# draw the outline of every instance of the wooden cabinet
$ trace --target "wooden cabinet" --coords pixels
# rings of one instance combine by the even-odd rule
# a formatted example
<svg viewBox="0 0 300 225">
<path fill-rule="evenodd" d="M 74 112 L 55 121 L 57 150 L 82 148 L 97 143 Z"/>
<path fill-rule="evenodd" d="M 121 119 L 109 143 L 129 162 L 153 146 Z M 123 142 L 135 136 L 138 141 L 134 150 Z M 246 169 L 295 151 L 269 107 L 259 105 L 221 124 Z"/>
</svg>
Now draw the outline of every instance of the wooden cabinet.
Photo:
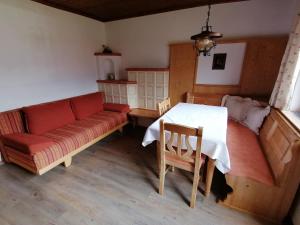
<svg viewBox="0 0 300 225">
<path fill-rule="evenodd" d="M 185 44 L 178 44 L 170 45 L 170 92 L 171 104 L 174 105 L 180 102 L 185 102 L 185 93 L 189 91 L 191 92 L 193 89 L 195 73 L 196 65 L 196 53 L 191 43 L 187 43 Z"/>
<path fill-rule="evenodd" d="M 128 80 L 137 82 L 137 96 L 138 108 L 157 110 L 157 103 L 162 101 L 169 96 L 169 70 L 164 68 L 163 69 L 159 68 L 128 68 Z"/>
</svg>

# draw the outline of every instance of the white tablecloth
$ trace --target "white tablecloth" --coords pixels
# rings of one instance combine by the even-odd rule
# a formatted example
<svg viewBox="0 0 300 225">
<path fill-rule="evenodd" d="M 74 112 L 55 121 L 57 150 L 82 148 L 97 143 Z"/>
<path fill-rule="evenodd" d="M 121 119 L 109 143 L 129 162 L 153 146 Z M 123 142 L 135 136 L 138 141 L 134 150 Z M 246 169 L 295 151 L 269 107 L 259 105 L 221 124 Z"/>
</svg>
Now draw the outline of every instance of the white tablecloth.
<svg viewBox="0 0 300 225">
<path fill-rule="evenodd" d="M 156 140 L 159 140 L 159 122 L 162 118 L 166 122 L 179 124 L 196 128 L 203 127 L 202 153 L 216 160 L 216 167 L 223 173 L 227 173 L 230 169 L 230 162 L 229 155 L 226 143 L 227 121 L 227 108 L 225 107 L 203 105 L 195 104 L 183 103 L 179 103 L 148 127 L 142 143 L 143 147 L 151 143 Z M 190 141 L 193 148 L 195 148 L 196 142 L 196 138 L 190 138 Z"/>
</svg>

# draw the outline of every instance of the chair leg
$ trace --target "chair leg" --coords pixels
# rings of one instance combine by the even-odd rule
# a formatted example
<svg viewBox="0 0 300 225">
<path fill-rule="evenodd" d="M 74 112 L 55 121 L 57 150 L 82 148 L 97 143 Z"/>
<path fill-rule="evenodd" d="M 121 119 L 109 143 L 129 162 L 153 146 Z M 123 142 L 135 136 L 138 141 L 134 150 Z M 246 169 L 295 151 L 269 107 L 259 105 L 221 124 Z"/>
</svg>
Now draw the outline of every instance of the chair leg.
<svg viewBox="0 0 300 225">
<path fill-rule="evenodd" d="M 160 176 L 161 164 L 161 160 L 160 153 L 161 155 L 160 150 L 160 143 L 161 142 L 157 141 L 156 151 L 157 161 L 158 175 L 159 176 Z"/>
<path fill-rule="evenodd" d="M 198 189 L 199 179 L 199 171 L 198 173 L 194 173 L 193 185 L 192 190 L 190 205 L 191 208 L 194 208 L 195 206 L 196 198 Z"/>
<path fill-rule="evenodd" d="M 163 195 L 164 191 L 165 175 L 165 165 L 162 165 L 160 169 L 160 179 L 159 190 L 159 194 Z"/>
</svg>

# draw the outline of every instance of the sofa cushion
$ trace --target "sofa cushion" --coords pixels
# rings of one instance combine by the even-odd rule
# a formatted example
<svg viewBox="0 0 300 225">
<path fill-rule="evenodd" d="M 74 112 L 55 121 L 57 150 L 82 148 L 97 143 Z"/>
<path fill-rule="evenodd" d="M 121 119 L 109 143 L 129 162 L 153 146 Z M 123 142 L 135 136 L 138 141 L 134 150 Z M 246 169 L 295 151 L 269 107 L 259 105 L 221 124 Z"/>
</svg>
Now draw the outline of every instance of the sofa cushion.
<svg viewBox="0 0 300 225">
<path fill-rule="evenodd" d="M 66 154 L 78 148 L 92 140 L 98 137 L 120 125 L 126 121 L 127 117 L 125 113 L 120 113 L 114 112 L 104 111 L 92 115 L 82 120 L 78 120 L 72 123 L 66 125 L 57 129 L 45 133 L 42 135 L 52 140 L 56 143 L 60 145 L 64 152 Z"/>
<path fill-rule="evenodd" d="M 33 155 L 38 152 L 43 151 L 55 143 L 50 139 L 46 137 L 39 136 L 31 134 L 23 133 L 16 133 L 14 134 L 9 134 L 2 136 L 2 140 L 4 144 L 5 145 L 20 151 L 27 154 Z"/>
<path fill-rule="evenodd" d="M 105 111 L 110 111 L 117 112 L 128 113 L 130 110 L 129 105 L 125 104 L 108 103 L 104 103 L 103 106 Z"/>
<path fill-rule="evenodd" d="M 229 152 L 231 165 L 230 175 L 239 176 L 250 178 L 268 185 L 273 185 L 274 183 L 273 177 L 267 161 L 265 158 L 259 143 L 257 135 L 252 131 L 248 128 L 234 121 L 229 120 L 228 124 L 227 135 L 227 144 Z"/>
<path fill-rule="evenodd" d="M 95 93 L 89 94 L 72 98 L 71 101 L 72 109 L 75 115 L 76 119 L 80 120 L 85 118 L 95 113 L 103 111 L 103 93 L 99 92 L 97 92 Z"/>
<path fill-rule="evenodd" d="M 69 99 L 60 101 L 32 106 L 23 108 L 27 125 L 27 128 L 30 133 L 39 135 L 51 130 L 61 127 L 69 123 L 72 123 L 75 119 L 74 115 L 71 108 Z"/>
</svg>

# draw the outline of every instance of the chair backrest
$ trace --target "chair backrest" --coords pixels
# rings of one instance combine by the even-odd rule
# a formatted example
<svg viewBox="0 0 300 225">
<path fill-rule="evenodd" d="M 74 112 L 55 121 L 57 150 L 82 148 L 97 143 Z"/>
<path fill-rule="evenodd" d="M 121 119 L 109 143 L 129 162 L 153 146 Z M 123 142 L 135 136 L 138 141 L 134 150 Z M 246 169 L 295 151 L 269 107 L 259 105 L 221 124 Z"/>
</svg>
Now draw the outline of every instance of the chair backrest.
<svg viewBox="0 0 300 225">
<path fill-rule="evenodd" d="M 159 116 L 163 115 L 164 113 L 168 111 L 171 107 L 170 98 L 168 98 L 163 101 L 158 103 L 158 106 Z"/>
<path fill-rule="evenodd" d="M 180 160 L 192 163 L 196 163 L 197 160 L 200 160 L 201 153 L 202 133 L 202 128 L 193 128 L 176 124 L 168 123 L 164 123 L 164 121 L 160 119 L 160 140 L 161 156 L 163 157 L 167 154 L 176 160 Z M 190 137 L 194 135 L 197 139 L 196 146 L 196 154 L 193 154 L 194 150 L 190 143 Z M 177 147 L 172 146 L 176 137 L 177 139 Z M 166 140 L 166 132 L 169 132 L 169 136 L 170 136 L 169 140 Z M 182 149 L 182 142 L 184 141 L 186 148 Z"/>
</svg>

